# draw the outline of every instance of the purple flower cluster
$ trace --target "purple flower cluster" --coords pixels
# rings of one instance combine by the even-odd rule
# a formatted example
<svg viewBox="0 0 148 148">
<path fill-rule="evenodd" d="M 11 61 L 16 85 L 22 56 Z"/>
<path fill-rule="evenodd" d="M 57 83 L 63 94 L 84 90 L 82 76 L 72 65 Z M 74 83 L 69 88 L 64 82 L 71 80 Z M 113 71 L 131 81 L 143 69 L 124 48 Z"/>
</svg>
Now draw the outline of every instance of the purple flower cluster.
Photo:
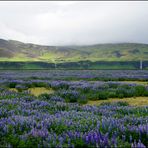
<svg viewBox="0 0 148 148">
<path fill-rule="evenodd" d="M 135 80 L 133 79 L 142 80 L 147 80 L 148 78 L 148 71 L 146 70 L 109 70 L 66 70 L 68 71 L 62 70 L 46 70 L 42 71 L 38 70 L 39 71 L 35 70 L 37 71 L 1 71 L 0 73 L 0 77 L 2 80 L 5 79 L 13 80 L 14 79 L 30 79 L 28 78 L 35 79 L 55 79 L 59 80 L 66 79 L 71 79 L 75 78 L 80 79 L 89 79 L 106 78 L 110 79 L 114 78 L 115 79 L 119 78 L 119 80 L 122 79 L 128 79 Z"/>
<path fill-rule="evenodd" d="M 146 138 L 148 134 L 148 120 L 147 116 L 145 116 L 148 112 L 148 106 L 142 107 L 119 106 L 116 104 L 111 105 L 93 106 L 81 106 L 76 103 L 65 103 L 59 98 L 55 96 L 50 99 L 45 101 L 40 99 L 36 97 L 32 98 L 29 94 L 18 93 L 16 98 L 11 96 L 8 91 L 8 98 L 2 99 L 0 101 L 0 136 L 6 138 L 11 134 L 14 138 L 18 137 L 20 141 L 27 143 L 32 139 L 36 140 L 35 145 L 38 146 L 50 147 L 51 146 L 55 147 L 68 146 L 72 147 L 80 145 L 83 146 L 87 145 L 97 147 L 125 146 L 124 143 L 127 143 L 133 147 L 139 146 L 146 147 L 147 143 Z M 13 146 L 13 142 L 12 141 L 8 143 Z M 136 143 L 134 142 L 140 140 L 140 142 Z"/>
<path fill-rule="evenodd" d="M 104 81 L 86 81 L 86 79 L 109 78 L 114 78 L 147 79 L 148 71 L 98 71 L 94 70 L 90 71 L 56 71 L 37 71 L 35 72 L 31 71 L 17 72 L 13 71 L 9 72 L 4 71 L 0 72 L 0 83 L 2 87 L 0 89 L 0 143 L 3 147 L 74 147 L 96 147 L 100 148 L 121 147 L 144 148 L 148 147 L 147 139 L 148 135 L 148 106 L 136 107 L 125 105 L 119 103 L 103 104 L 99 106 L 91 105 L 80 105 L 77 101 L 78 98 L 80 101 L 85 100 L 85 95 L 95 94 L 102 91 L 114 92 L 115 91 L 125 94 L 134 93 L 135 90 L 140 93 L 146 88 L 147 90 L 147 86 L 141 86 L 134 84 L 122 82 Z M 29 87 L 50 87 L 54 89 L 54 94 L 44 94 L 37 97 L 32 95 L 26 91 L 15 92 L 8 89 L 8 87 L 24 90 Z M 80 81 L 67 81 L 67 80 L 76 78 L 77 80 L 84 79 Z"/>
</svg>

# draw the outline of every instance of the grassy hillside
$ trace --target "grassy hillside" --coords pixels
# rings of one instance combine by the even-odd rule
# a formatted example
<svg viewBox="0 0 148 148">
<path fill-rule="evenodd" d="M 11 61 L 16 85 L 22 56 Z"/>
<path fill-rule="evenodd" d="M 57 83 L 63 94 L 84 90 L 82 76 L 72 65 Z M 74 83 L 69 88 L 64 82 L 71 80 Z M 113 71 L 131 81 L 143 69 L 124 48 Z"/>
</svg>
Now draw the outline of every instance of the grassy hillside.
<svg viewBox="0 0 148 148">
<path fill-rule="evenodd" d="M 21 42 L 10 40 L 6 40 L 0 39 L 0 61 L 40 61 L 52 63 L 54 62 L 58 63 L 65 62 L 75 62 L 88 60 L 93 62 L 98 61 L 136 61 L 141 59 L 146 60 L 148 59 L 148 44 L 125 43 L 117 44 L 102 44 L 86 46 L 43 46 L 32 44 L 26 44 Z"/>
</svg>

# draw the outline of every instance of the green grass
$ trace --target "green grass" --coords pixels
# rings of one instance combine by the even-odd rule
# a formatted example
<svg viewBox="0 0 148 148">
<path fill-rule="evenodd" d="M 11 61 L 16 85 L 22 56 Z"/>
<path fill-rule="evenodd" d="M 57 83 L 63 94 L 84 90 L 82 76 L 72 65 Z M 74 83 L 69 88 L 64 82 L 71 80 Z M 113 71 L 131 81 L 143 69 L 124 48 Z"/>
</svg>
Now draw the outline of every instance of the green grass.
<svg viewBox="0 0 148 148">
<path fill-rule="evenodd" d="M 43 87 L 37 87 L 33 88 L 29 88 L 28 91 L 31 91 L 29 92 L 35 96 L 38 96 L 45 93 L 50 94 L 52 94 L 54 91 L 52 89 L 48 89 Z"/>
<path fill-rule="evenodd" d="M 0 69 L 54 69 L 55 67 L 54 61 L 56 63 L 57 67 L 57 69 L 122 69 L 139 69 L 139 61 L 119 62 L 121 61 L 112 62 L 114 61 L 109 62 L 105 61 L 91 62 L 89 61 L 73 62 L 74 63 L 62 61 L 62 63 L 58 63 L 58 62 L 53 60 L 51 61 L 43 62 L 31 61 L 33 62 L 27 61 L 20 61 L 16 62 L 10 61 L 4 62 L 0 61 Z M 145 66 L 147 63 L 148 65 L 148 61 L 144 61 Z M 143 67 L 144 69 L 146 68 L 144 67 Z"/>
<path fill-rule="evenodd" d="M 122 98 L 124 99 L 116 98 L 111 98 L 107 100 L 102 100 L 92 101 L 88 101 L 87 105 L 100 105 L 102 103 L 108 103 L 117 102 L 121 101 L 126 102 L 130 105 L 133 106 L 143 106 L 148 105 L 148 97 L 134 97 L 136 98 L 133 97 L 131 98 Z"/>
<path fill-rule="evenodd" d="M 148 82 L 144 81 L 122 81 L 125 82 L 135 84 L 137 84 L 148 85 Z"/>
<path fill-rule="evenodd" d="M 47 88 L 49 89 L 42 87 L 36 87 L 32 88 L 29 88 L 28 90 L 30 93 L 31 94 L 35 96 L 38 96 L 45 93 L 50 94 L 54 93 L 54 91 L 50 88 L 51 89 Z M 19 91 L 15 88 L 9 88 L 10 91 L 13 91 L 17 92 Z"/>
<path fill-rule="evenodd" d="M 134 69 L 134 66 L 130 65 L 120 65 L 120 64 L 109 66 L 111 65 L 107 65 L 103 64 L 105 65 L 94 65 L 90 67 L 93 69 Z"/>
</svg>

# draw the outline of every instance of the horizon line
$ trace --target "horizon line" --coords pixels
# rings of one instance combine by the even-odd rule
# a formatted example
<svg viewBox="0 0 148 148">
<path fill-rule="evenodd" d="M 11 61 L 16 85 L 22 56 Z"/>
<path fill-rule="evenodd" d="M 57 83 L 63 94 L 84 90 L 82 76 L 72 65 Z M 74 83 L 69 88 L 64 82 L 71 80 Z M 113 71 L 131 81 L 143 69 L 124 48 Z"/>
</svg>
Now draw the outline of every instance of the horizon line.
<svg viewBox="0 0 148 148">
<path fill-rule="evenodd" d="M 87 44 L 72 44 L 58 45 L 53 45 L 45 44 L 41 44 L 30 42 L 26 42 L 14 39 L 8 39 L 0 38 L 0 40 L 9 41 L 19 42 L 23 44 L 31 44 L 39 46 L 58 46 L 56 47 L 60 46 L 58 47 L 63 46 L 93 46 L 97 45 L 112 44 L 143 44 L 148 45 L 148 43 L 140 42 L 124 42 L 126 41 L 122 42 L 109 42 L 101 43 Z"/>
</svg>

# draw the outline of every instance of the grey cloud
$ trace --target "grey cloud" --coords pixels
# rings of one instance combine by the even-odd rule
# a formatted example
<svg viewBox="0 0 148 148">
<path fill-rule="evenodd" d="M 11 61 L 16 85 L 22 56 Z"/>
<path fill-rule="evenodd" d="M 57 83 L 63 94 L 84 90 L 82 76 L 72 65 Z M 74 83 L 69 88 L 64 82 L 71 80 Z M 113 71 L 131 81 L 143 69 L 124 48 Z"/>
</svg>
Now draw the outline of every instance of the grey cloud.
<svg viewBox="0 0 148 148">
<path fill-rule="evenodd" d="M 129 1 L 121 2 L 112 2 L 114 1 L 106 2 L 70 2 L 31 2 L 27 1 L 25 2 L 0 2 L 0 38 L 11 39 L 19 40 L 25 42 L 30 42 L 38 44 L 55 45 L 86 44 L 106 43 L 125 42 L 135 42 L 148 43 L 148 32 L 147 28 L 148 24 L 148 2 L 133 2 L 127 2 Z"/>
</svg>

